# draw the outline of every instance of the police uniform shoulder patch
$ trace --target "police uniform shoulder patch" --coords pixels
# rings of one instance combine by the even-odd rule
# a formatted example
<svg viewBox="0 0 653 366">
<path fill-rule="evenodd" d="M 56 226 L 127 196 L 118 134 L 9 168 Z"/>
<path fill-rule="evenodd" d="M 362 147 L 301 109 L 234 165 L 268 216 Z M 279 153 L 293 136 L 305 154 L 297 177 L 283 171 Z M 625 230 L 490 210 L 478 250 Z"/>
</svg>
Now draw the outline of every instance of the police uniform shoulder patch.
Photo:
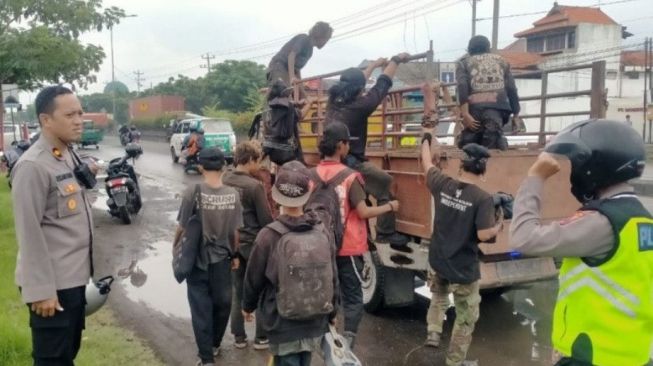
<svg viewBox="0 0 653 366">
<path fill-rule="evenodd" d="M 640 223 L 637 225 L 638 231 L 638 239 L 639 251 L 648 251 L 653 250 L 653 223 Z"/>
<path fill-rule="evenodd" d="M 575 222 L 589 215 L 594 214 L 594 212 L 592 211 L 577 211 L 571 216 L 566 218 L 559 221 L 559 224 L 562 226 Z"/>
</svg>

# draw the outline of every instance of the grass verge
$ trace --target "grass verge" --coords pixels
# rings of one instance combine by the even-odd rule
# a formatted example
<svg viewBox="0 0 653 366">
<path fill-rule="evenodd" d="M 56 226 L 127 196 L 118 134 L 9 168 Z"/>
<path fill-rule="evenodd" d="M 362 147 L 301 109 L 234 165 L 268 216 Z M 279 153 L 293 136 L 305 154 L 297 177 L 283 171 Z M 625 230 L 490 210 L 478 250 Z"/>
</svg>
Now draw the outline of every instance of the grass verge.
<svg viewBox="0 0 653 366">
<path fill-rule="evenodd" d="M 25 366 L 31 365 L 31 338 L 28 323 L 28 312 L 26 306 L 21 302 L 18 290 L 14 283 L 14 273 L 17 248 L 12 210 L 10 193 L 6 180 L 3 175 L 0 179 L 0 365 Z M 108 307 L 104 308 L 87 319 L 80 352 L 76 360 L 77 365 L 107 366 L 112 365 L 163 365 L 148 346 L 131 331 L 121 327 L 113 313 Z"/>
</svg>

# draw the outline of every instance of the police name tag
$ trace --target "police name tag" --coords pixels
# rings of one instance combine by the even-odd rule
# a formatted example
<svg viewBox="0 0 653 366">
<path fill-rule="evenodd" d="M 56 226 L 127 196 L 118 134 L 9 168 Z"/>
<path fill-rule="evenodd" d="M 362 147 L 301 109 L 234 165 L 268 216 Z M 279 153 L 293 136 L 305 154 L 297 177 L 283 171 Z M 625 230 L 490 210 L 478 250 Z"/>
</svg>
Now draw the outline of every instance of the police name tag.
<svg viewBox="0 0 653 366">
<path fill-rule="evenodd" d="M 638 235 L 639 251 L 646 251 L 653 250 L 653 224 L 649 223 L 639 223 L 638 226 Z"/>
</svg>

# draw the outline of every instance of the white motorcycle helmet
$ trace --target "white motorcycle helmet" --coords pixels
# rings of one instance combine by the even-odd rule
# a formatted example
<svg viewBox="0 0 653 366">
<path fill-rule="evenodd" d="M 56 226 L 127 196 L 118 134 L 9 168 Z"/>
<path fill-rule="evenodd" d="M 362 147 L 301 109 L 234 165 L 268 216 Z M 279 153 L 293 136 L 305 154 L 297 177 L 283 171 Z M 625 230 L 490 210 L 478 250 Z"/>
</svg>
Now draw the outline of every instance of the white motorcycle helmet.
<svg viewBox="0 0 653 366">
<path fill-rule="evenodd" d="M 91 278 L 86 288 L 85 294 L 86 298 L 85 315 L 88 316 L 96 312 L 106 303 L 111 287 L 110 287 L 114 280 L 113 276 L 108 275 L 95 282 Z"/>
</svg>

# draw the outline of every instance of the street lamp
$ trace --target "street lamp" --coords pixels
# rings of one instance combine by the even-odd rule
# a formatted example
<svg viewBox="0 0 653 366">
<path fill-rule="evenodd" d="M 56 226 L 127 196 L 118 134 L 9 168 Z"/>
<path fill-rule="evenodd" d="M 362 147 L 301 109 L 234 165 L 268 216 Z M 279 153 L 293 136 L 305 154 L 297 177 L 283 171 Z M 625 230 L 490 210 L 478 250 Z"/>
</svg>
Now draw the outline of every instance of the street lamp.
<svg viewBox="0 0 653 366">
<path fill-rule="evenodd" d="M 115 84 L 113 84 L 115 81 L 115 76 L 114 55 L 113 32 L 113 25 L 108 29 L 110 29 L 110 40 L 111 56 L 112 88 L 112 117 L 115 122 L 116 104 L 115 98 L 116 100 Z M 125 15 L 125 18 L 132 18 L 138 16 L 135 14 Z"/>
<path fill-rule="evenodd" d="M 114 55 L 113 34 L 113 26 L 112 26 L 108 29 L 110 29 L 110 37 L 111 57 L 112 78 L 112 82 L 115 81 L 115 74 L 114 59 Z M 133 14 L 128 14 L 130 15 L 125 15 L 124 18 L 131 18 L 136 17 L 139 15 Z"/>
</svg>

